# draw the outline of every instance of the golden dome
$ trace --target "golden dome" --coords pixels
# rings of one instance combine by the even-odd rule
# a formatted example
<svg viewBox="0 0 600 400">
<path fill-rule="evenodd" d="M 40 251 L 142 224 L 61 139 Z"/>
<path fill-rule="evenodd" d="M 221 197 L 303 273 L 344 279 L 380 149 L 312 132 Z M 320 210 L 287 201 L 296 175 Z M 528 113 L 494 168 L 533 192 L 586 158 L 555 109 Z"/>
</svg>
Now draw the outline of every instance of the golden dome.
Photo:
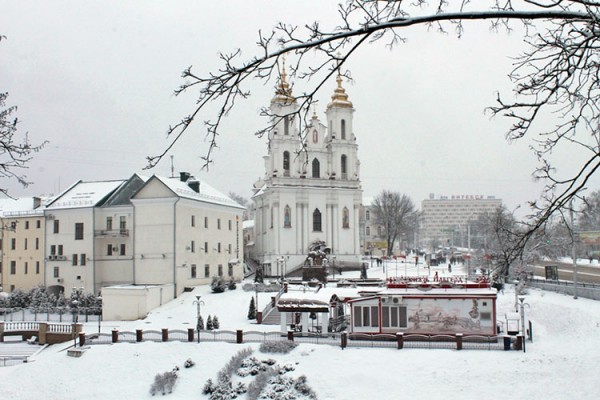
<svg viewBox="0 0 600 400">
<path fill-rule="evenodd" d="M 353 108 L 352 102 L 348 101 L 348 95 L 345 90 L 342 86 L 342 79 L 339 73 L 336 79 L 338 85 L 334 92 L 332 96 L 332 100 L 327 106 L 327 110 L 333 107 L 346 108 Z"/>
<path fill-rule="evenodd" d="M 292 95 L 292 90 L 289 84 L 286 79 L 287 76 L 285 68 L 285 59 L 283 62 L 282 71 L 280 76 L 280 80 L 279 84 L 276 88 L 275 95 L 271 101 L 271 103 L 279 103 L 288 104 L 296 102 L 296 98 Z"/>
</svg>

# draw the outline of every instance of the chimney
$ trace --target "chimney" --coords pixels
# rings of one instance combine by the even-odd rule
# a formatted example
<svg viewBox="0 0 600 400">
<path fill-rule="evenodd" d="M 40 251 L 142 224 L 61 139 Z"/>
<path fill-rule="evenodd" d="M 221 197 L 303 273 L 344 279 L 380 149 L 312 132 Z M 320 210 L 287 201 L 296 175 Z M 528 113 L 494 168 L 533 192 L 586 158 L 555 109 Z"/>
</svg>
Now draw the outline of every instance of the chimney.
<svg viewBox="0 0 600 400">
<path fill-rule="evenodd" d="M 197 180 L 190 180 L 189 182 L 188 180 L 188 185 L 194 192 L 199 193 L 200 186 L 200 182 Z"/>
<path fill-rule="evenodd" d="M 180 181 L 182 182 L 186 182 L 190 177 L 190 173 L 186 172 L 180 172 Z"/>
</svg>

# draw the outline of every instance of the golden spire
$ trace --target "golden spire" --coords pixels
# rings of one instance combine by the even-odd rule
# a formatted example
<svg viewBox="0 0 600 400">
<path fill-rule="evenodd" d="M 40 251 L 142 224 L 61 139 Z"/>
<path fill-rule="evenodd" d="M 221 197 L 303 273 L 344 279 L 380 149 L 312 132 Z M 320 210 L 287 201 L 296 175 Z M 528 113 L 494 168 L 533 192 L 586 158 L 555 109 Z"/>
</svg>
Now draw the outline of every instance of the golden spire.
<svg viewBox="0 0 600 400">
<path fill-rule="evenodd" d="M 286 79 L 287 77 L 285 66 L 285 56 L 283 60 L 282 70 L 280 76 L 280 80 L 279 84 L 276 88 L 275 95 L 271 101 L 271 103 L 285 103 L 283 104 L 295 103 L 296 101 L 295 97 L 292 95 L 292 91 L 290 86 Z"/>
<path fill-rule="evenodd" d="M 353 108 L 352 102 L 348 101 L 348 95 L 345 90 L 342 86 L 342 79 L 341 75 L 338 69 L 338 74 L 336 79 L 337 83 L 337 87 L 334 91 L 334 94 L 331 96 L 332 100 L 327 106 L 327 110 L 333 107 L 346 108 Z"/>
</svg>

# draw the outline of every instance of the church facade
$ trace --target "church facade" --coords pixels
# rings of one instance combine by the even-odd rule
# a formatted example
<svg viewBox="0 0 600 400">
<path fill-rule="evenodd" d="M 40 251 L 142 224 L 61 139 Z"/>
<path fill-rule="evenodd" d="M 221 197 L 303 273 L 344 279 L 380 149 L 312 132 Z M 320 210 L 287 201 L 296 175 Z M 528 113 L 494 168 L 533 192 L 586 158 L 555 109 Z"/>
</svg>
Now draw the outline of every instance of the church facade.
<svg viewBox="0 0 600 400">
<path fill-rule="evenodd" d="M 360 229 L 359 220 L 362 194 L 356 138 L 353 132 L 353 117 L 354 109 L 342 84 L 341 76 L 337 76 L 337 86 L 325 113 L 327 121 L 321 121 L 315 112 L 308 121 L 300 121 L 296 113 L 299 105 L 286 81 L 285 68 L 270 107 L 272 128 L 268 137 L 268 153 L 264 157 L 265 175 L 255 183 L 253 200 L 255 209 L 254 244 L 253 258 L 261 265 L 266 275 L 282 276 L 305 265 L 310 250 L 317 247 L 327 253 L 327 262 L 331 265 L 355 264 L 359 262 L 361 251 L 359 235 Z"/>
</svg>

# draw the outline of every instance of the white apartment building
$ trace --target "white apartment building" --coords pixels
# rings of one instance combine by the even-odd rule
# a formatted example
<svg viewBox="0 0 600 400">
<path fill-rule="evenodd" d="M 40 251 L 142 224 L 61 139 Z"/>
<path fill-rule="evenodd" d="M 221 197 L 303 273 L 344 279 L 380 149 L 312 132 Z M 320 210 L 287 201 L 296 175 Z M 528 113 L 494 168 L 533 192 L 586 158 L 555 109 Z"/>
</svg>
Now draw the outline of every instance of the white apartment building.
<svg viewBox="0 0 600 400">
<path fill-rule="evenodd" d="M 430 198 L 422 201 L 422 214 L 420 230 L 421 245 L 432 249 L 438 246 L 445 246 L 466 247 L 468 240 L 469 223 L 478 219 L 481 215 L 494 212 L 502 206 L 502 200 L 493 196 L 473 195 L 454 195 L 437 197 L 431 193 Z"/>
</svg>

